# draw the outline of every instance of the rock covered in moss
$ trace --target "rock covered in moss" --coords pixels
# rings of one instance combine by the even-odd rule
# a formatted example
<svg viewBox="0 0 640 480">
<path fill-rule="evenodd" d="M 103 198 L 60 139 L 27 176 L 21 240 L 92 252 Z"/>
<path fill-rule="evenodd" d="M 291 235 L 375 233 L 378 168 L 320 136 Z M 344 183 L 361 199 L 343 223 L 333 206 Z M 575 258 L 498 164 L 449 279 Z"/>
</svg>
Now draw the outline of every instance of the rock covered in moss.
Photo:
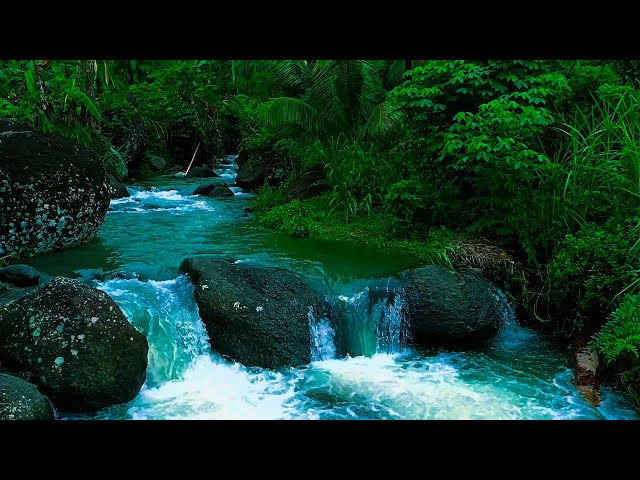
<svg viewBox="0 0 640 480">
<path fill-rule="evenodd" d="M 110 196 L 109 185 L 104 168 L 96 153 L 53 134 L 43 134 L 29 127 L 6 120 L 0 120 L 0 256 L 11 254 L 29 256 L 83 243 L 95 236 L 103 221 L 109 206 Z"/>
<path fill-rule="evenodd" d="M 0 420 L 54 420 L 55 416 L 52 404 L 46 396 L 39 392 L 36 386 L 20 378 L 8 374 L 0 373 Z"/>
<path fill-rule="evenodd" d="M 0 362 L 13 370 L 25 370 L 34 374 L 34 381 L 59 409 L 75 411 L 89 411 L 132 400 L 138 393 L 145 380 L 146 374 L 148 345 L 145 337 L 132 327 L 119 307 L 106 293 L 73 280 L 57 277 L 41 287 L 0 309 Z"/>
</svg>

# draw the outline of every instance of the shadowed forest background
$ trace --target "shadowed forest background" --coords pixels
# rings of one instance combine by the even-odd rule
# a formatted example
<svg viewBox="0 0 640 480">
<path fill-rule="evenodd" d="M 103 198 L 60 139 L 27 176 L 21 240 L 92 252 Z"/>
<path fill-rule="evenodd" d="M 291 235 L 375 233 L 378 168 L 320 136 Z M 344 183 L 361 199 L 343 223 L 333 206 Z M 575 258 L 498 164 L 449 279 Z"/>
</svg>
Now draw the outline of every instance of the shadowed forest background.
<svg viewBox="0 0 640 480">
<path fill-rule="evenodd" d="M 18 60 L 0 62 L 0 118 L 10 118 L 68 138 L 97 151 L 107 171 L 120 181 L 143 179 L 160 171 L 185 171 L 197 149 L 193 165 L 214 164 L 234 152 L 250 165 L 244 184 L 258 193 L 253 204 L 257 221 L 295 237 L 308 236 L 406 251 L 426 262 L 451 267 L 477 267 L 508 294 L 521 320 L 568 341 L 593 343 L 604 360 L 606 374 L 640 402 L 640 309 L 639 284 L 640 112 L 637 89 L 640 61 L 301 60 L 277 61 Z"/>
</svg>

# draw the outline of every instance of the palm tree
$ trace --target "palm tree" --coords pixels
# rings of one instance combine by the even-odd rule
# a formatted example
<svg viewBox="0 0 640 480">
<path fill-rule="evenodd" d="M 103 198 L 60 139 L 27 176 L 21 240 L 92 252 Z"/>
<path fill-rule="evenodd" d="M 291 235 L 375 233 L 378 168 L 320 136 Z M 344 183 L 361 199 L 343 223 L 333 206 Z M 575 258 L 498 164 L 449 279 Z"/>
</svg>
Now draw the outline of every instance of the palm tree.
<svg viewBox="0 0 640 480">
<path fill-rule="evenodd" d="M 272 99 L 262 105 L 259 117 L 266 126 L 280 126 L 286 124 L 299 125 L 307 130 L 329 135 L 345 134 L 355 140 L 394 128 L 398 116 L 384 101 L 384 90 L 381 83 L 380 72 L 375 61 L 365 60 L 288 60 L 286 61 L 260 61 L 259 67 L 267 70 L 273 75 L 273 82 L 297 96 L 283 96 Z"/>
</svg>

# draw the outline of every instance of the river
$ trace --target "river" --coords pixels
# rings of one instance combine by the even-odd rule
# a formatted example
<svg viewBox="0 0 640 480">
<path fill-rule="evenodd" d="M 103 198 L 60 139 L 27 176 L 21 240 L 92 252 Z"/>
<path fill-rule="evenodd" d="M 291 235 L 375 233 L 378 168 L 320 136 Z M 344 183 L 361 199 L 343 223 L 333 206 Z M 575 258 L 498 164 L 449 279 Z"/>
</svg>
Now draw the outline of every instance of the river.
<svg viewBox="0 0 640 480">
<path fill-rule="evenodd" d="M 505 327 L 486 347 L 462 352 L 412 348 L 403 339 L 403 321 L 397 304 L 378 303 L 369 309 L 367 279 L 389 276 L 418 265 L 412 256 L 310 239 L 297 239 L 262 227 L 244 214 L 252 196 L 234 187 L 234 197 L 212 198 L 191 195 L 199 184 L 233 182 L 235 171 L 232 164 L 218 171 L 223 176 L 212 179 L 182 179 L 164 176 L 129 188 L 132 197 L 114 200 L 97 237 L 85 245 L 33 258 L 29 263 L 46 274 L 79 278 L 105 291 L 120 305 L 131 323 L 149 339 L 149 360 L 146 383 L 133 401 L 89 414 L 65 414 L 64 419 L 638 419 L 629 400 L 620 393 L 603 387 L 600 407 L 592 407 L 572 385 L 566 353 L 544 336 L 520 326 L 505 303 Z M 213 255 L 244 262 L 291 267 L 328 293 L 342 306 L 348 324 L 350 355 L 337 359 L 334 330 L 320 318 L 312 321 L 313 362 L 303 367 L 275 371 L 247 367 L 224 358 L 212 351 L 193 296 L 193 286 L 177 267 L 186 256 Z"/>
</svg>

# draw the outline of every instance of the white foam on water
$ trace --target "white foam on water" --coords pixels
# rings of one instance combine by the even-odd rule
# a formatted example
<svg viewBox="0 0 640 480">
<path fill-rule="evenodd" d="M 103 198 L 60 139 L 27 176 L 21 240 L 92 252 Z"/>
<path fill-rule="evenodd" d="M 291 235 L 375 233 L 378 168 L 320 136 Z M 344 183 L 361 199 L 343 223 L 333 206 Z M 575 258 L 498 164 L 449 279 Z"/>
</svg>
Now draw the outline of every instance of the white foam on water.
<svg viewBox="0 0 640 480">
<path fill-rule="evenodd" d="M 156 388 L 144 388 L 128 412 L 132 419 L 282 419 L 291 418 L 293 411 L 286 405 L 294 395 L 294 385 L 288 384 L 280 373 L 265 371 L 256 374 L 248 372 L 245 367 L 218 359 L 211 355 L 198 356 L 180 378 L 167 382 Z"/>
<path fill-rule="evenodd" d="M 132 190 L 131 196 L 127 198 L 115 199 L 111 200 L 111 207 L 108 213 L 133 213 L 144 214 L 169 211 L 179 214 L 186 212 L 200 210 L 210 211 L 215 210 L 214 203 L 205 201 L 199 196 L 187 196 L 183 195 L 177 190 L 161 190 L 153 189 L 140 191 Z"/>
</svg>

